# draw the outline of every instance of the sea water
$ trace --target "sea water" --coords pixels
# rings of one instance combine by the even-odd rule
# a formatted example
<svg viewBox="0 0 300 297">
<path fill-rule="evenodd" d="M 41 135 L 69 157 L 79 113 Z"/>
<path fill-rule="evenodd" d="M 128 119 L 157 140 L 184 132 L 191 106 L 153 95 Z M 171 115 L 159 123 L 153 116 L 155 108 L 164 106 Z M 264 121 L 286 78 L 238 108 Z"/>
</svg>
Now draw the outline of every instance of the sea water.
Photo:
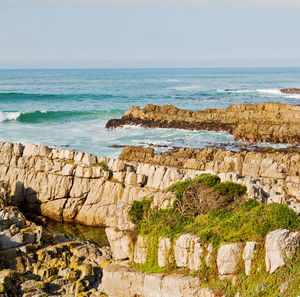
<svg viewBox="0 0 300 297">
<path fill-rule="evenodd" d="M 292 104 L 300 104 L 300 95 L 282 94 L 279 89 L 289 87 L 300 87 L 300 68 L 249 68 L 227 69 L 98 69 L 46 70 L 0 70 L 0 140 L 5 141 L 40 144 L 71 149 L 113 157 L 117 157 L 122 148 L 112 148 L 111 145 L 164 145 L 168 148 L 176 146 L 193 147 L 197 148 L 212 145 L 224 144 L 228 146 L 242 144 L 235 142 L 232 136 L 224 132 L 188 131 L 173 129 L 153 129 L 130 126 L 113 130 L 105 130 L 105 124 L 109 119 L 121 117 L 125 111 L 133 105 L 137 105 L 143 107 L 148 103 L 161 105 L 166 104 L 172 104 L 180 108 L 192 110 L 201 110 L 207 108 L 225 108 L 232 104 L 271 102 L 280 102 Z"/>
</svg>

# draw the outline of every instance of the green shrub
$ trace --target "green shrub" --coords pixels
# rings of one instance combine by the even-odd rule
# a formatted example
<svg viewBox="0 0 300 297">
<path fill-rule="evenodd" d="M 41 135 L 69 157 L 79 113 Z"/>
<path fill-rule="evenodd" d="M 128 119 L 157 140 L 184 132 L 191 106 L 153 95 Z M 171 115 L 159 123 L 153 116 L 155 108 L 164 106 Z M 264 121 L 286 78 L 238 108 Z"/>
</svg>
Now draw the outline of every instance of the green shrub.
<svg viewBox="0 0 300 297">
<path fill-rule="evenodd" d="M 143 218 L 144 220 L 148 214 L 149 213 L 152 200 L 150 199 L 143 198 L 141 201 L 137 201 L 135 200 L 131 206 L 130 210 L 129 211 L 129 215 L 132 222 L 138 225 L 142 222 Z"/>
<path fill-rule="evenodd" d="M 241 196 L 247 192 L 247 189 L 244 185 L 228 181 L 226 182 L 220 183 L 216 183 L 213 187 L 214 190 L 220 194 L 224 196 L 224 199 L 231 201 L 236 197 Z"/>
<path fill-rule="evenodd" d="M 195 180 L 197 180 L 203 185 L 207 187 L 213 188 L 215 185 L 220 184 L 220 178 L 218 176 L 207 174 L 202 174 Z"/>
</svg>

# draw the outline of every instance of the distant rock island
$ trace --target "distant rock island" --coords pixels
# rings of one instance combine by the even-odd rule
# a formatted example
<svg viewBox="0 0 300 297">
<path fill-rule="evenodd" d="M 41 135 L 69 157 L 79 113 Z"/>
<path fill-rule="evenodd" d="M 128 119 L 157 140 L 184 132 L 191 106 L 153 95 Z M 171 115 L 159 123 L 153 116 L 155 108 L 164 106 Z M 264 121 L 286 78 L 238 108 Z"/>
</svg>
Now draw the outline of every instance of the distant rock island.
<svg viewBox="0 0 300 297">
<path fill-rule="evenodd" d="M 300 94 L 300 88 L 283 88 L 285 89 L 281 89 L 282 94 L 283 93 L 292 94 Z"/>
</svg>

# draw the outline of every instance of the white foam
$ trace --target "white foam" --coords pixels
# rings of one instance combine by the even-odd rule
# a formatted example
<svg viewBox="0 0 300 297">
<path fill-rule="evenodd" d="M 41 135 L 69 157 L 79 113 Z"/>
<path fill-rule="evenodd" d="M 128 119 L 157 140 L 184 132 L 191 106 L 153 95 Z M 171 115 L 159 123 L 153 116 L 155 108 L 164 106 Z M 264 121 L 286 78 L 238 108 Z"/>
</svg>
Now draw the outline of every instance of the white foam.
<svg viewBox="0 0 300 297">
<path fill-rule="evenodd" d="M 182 86 L 174 87 L 175 90 L 183 91 L 196 90 L 201 90 L 202 88 L 202 86 L 198 85 L 194 85 L 190 86 Z"/>
<path fill-rule="evenodd" d="M 165 81 L 170 82 L 178 82 L 180 80 L 176 79 L 168 79 Z"/>
<path fill-rule="evenodd" d="M 10 120 L 17 120 L 17 119 L 21 114 L 21 112 L 4 112 L 0 111 L 0 122 L 2 122 Z"/>
<path fill-rule="evenodd" d="M 268 89 L 265 88 L 261 89 L 257 89 L 256 92 L 265 94 L 278 95 L 283 95 L 283 93 L 279 90 L 281 89 L 275 89 L 277 88 Z"/>
</svg>

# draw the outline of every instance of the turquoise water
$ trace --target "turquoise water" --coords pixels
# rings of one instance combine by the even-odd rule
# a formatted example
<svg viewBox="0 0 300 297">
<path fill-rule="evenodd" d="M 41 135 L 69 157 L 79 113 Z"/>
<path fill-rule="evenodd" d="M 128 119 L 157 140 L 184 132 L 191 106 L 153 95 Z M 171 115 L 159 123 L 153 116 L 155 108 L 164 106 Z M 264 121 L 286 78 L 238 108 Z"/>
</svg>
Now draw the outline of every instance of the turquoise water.
<svg viewBox="0 0 300 297">
<path fill-rule="evenodd" d="M 173 104 L 177 107 L 194 110 L 199 110 L 207 108 L 224 108 L 232 104 L 268 102 L 283 102 L 293 104 L 300 104 L 300 95 L 289 95 L 280 93 L 280 88 L 291 87 L 300 87 L 300 68 L 251 68 L 247 69 L 111 69 L 79 70 L 0 70 L 0 139 L 6 141 L 43 144 L 116 157 L 122 149 L 111 148 L 110 145 L 137 145 L 141 143 L 163 144 L 169 146 L 182 146 L 203 147 L 208 145 L 225 143 L 229 145 L 234 143 L 233 137 L 225 133 L 218 133 L 203 131 L 186 131 L 171 129 L 150 129 L 138 127 L 126 127 L 122 129 L 106 130 L 105 125 L 108 119 L 121 117 L 125 111 L 133 105 L 143 106 L 148 103 L 157 104 Z"/>
</svg>

